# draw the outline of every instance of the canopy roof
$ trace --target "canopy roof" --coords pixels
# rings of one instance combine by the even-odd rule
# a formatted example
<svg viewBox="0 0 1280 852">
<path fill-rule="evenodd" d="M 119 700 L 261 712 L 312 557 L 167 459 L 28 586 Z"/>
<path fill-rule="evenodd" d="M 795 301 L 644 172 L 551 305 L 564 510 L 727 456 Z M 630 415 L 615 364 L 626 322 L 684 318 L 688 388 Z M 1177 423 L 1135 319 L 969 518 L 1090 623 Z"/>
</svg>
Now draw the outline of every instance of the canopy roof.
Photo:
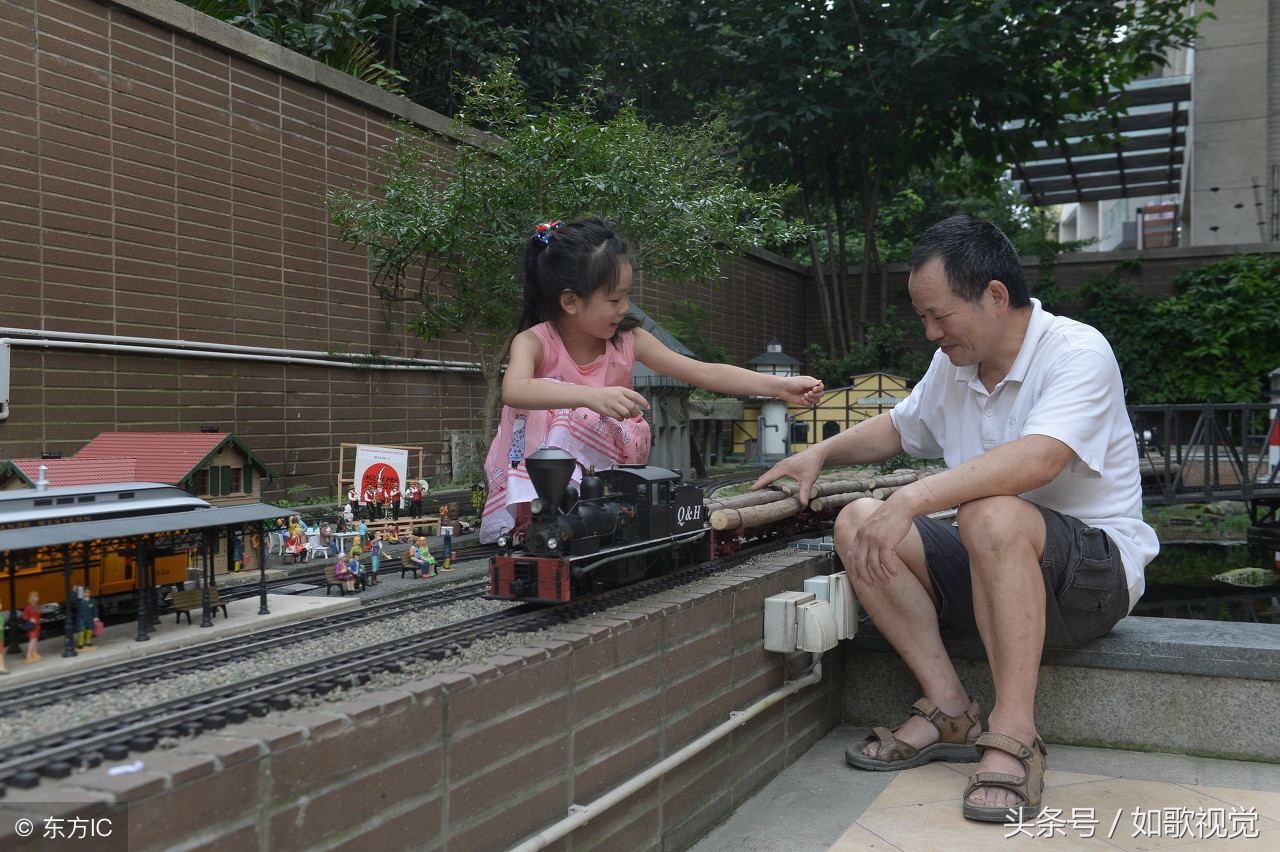
<svg viewBox="0 0 1280 852">
<path fill-rule="evenodd" d="M 1125 88 L 1126 113 L 1111 122 L 1079 122 L 1068 130 L 1070 136 L 1065 144 L 1035 142 L 1036 154 L 1032 159 L 1016 162 L 1011 173 L 1022 195 L 1035 207 L 1066 203 L 1179 194 L 1184 173 L 1184 159 L 1191 93 L 1190 75 L 1138 81 Z M 1089 141 L 1089 137 L 1108 132 L 1118 134 L 1120 140 L 1101 149 Z"/>
</svg>

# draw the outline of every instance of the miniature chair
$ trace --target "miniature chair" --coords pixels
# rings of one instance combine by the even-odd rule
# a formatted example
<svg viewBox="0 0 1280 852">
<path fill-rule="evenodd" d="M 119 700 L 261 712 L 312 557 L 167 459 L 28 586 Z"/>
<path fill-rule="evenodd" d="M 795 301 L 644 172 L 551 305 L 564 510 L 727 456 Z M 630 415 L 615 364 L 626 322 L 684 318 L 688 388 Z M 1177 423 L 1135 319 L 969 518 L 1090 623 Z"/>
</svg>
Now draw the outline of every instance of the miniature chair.
<svg viewBox="0 0 1280 852">
<path fill-rule="evenodd" d="M 307 551 L 307 558 L 312 559 L 318 554 L 325 556 L 331 556 L 329 549 L 325 546 L 320 544 L 319 540 L 320 536 L 318 532 L 308 534 Z"/>
</svg>

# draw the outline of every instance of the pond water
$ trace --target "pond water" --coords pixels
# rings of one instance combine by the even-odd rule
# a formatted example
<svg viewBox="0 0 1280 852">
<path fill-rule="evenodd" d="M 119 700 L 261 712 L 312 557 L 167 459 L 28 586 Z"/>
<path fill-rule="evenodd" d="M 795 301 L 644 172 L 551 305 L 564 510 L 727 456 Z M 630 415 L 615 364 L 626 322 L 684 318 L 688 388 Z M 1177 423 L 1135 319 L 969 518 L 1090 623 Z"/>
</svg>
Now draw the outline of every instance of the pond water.
<svg viewBox="0 0 1280 852">
<path fill-rule="evenodd" d="M 1280 569 L 1274 545 L 1212 542 L 1175 542 L 1162 544 L 1161 552 L 1146 569 L 1147 590 L 1134 610 L 1133 615 L 1219 620 L 1280 623 L 1280 581 L 1275 572 Z M 1213 578 L 1233 571 L 1226 580 Z M 1253 568 L 1264 572 L 1244 570 Z"/>
</svg>

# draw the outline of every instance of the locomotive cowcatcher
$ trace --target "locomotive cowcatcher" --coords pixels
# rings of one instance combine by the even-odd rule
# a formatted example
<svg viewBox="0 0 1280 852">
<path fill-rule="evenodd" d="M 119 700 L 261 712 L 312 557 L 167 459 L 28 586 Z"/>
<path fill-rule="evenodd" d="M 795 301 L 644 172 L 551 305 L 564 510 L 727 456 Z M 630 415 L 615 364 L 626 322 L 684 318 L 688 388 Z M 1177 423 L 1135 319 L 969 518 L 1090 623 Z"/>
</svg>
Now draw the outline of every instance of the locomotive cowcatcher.
<svg viewBox="0 0 1280 852">
<path fill-rule="evenodd" d="M 680 473 L 656 466 L 628 465 L 584 476 L 579 489 L 570 484 L 578 460 L 559 449 L 542 449 L 523 459 L 537 496 L 530 504 L 531 520 L 518 544 L 508 535 L 499 539 L 500 554 L 491 558 L 489 598 L 548 603 L 565 602 L 588 593 L 624 585 L 667 572 L 688 563 L 708 561 L 713 550 L 701 488 L 683 483 Z"/>
</svg>

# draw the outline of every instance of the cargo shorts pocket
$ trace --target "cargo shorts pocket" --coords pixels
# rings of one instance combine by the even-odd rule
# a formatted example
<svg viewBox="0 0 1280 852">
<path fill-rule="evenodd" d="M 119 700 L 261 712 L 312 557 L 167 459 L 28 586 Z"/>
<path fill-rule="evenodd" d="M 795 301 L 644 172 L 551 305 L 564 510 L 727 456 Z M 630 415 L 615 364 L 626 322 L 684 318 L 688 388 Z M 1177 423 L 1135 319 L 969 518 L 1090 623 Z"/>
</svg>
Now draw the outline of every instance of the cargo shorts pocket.
<svg viewBox="0 0 1280 852">
<path fill-rule="evenodd" d="M 1078 531 L 1078 555 L 1057 597 L 1068 630 L 1076 641 L 1103 635 L 1123 617 L 1127 609 L 1127 585 L 1123 568 L 1118 553 L 1113 553 L 1105 533 L 1097 528 L 1085 527 Z"/>
</svg>

